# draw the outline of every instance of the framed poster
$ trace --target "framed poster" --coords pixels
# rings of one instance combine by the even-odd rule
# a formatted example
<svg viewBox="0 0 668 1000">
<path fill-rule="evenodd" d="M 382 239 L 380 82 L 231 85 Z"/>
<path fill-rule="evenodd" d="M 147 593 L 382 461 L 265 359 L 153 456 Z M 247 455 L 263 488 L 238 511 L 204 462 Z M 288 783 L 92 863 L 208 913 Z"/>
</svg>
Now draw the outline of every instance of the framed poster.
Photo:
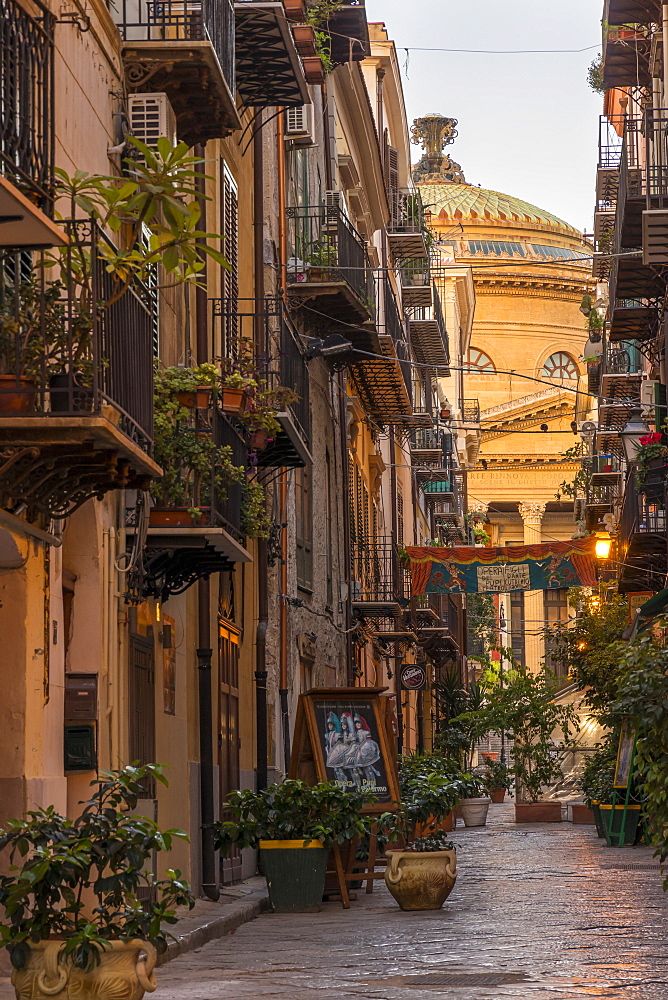
<svg viewBox="0 0 668 1000">
<path fill-rule="evenodd" d="M 635 731 L 632 727 L 629 720 L 625 719 L 622 724 L 620 735 L 614 782 L 612 787 L 620 789 L 627 789 L 632 770 L 635 739 Z"/>
<path fill-rule="evenodd" d="M 333 781 L 349 791 L 365 791 L 371 799 L 364 811 L 373 814 L 397 807 L 399 796 L 396 756 L 388 738 L 386 706 L 381 703 L 382 688 L 335 688 L 331 689 L 314 689 L 300 696 L 291 761 L 290 778 L 300 778 L 308 782 Z"/>
</svg>

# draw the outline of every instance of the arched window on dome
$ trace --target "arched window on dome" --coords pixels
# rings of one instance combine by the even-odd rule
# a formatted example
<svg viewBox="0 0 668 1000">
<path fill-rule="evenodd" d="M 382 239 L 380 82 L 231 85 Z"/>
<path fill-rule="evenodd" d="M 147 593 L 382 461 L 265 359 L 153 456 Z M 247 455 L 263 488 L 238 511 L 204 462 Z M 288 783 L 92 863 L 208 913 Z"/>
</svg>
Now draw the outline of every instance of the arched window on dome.
<svg viewBox="0 0 668 1000">
<path fill-rule="evenodd" d="M 471 347 L 468 351 L 464 368 L 470 372 L 475 372 L 483 374 L 492 374 L 496 372 L 495 365 L 488 355 L 479 349 Z"/>
<path fill-rule="evenodd" d="M 573 381 L 578 379 L 579 375 L 579 369 L 576 362 L 570 355 L 565 352 L 556 352 L 546 360 L 540 373 L 543 378 L 549 378 L 557 380 L 568 380 Z"/>
</svg>

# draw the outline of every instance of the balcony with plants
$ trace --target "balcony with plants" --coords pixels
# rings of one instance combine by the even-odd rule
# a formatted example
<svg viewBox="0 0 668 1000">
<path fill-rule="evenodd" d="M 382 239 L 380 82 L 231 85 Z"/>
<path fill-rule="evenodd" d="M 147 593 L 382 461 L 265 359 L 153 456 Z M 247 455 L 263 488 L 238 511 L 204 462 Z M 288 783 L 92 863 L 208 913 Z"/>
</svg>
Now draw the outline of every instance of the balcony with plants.
<svg viewBox="0 0 668 1000">
<path fill-rule="evenodd" d="M 635 472 L 631 472 L 627 478 L 618 530 L 619 568 L 619 592 L 624 593 L 661 590 L 664 586 L 668 562 L 666 553 L 667 527 L 665 483 L 659 483 L 656 497 L 652 490 L 649 496 L 642 493 Z M 640 478 L 642 483 L 643 476 L 641 471 Z"/>
<path fill-rule="evenodd" d="M 224 258 L 207 244 L 208 234 L 197 230 L 199 209 L 193 197 L 194 163 L 185 144 L 154 153 L 137 143 L 145 163 L 134 161 L 134 179 L 121 185 L 113 178 L 80 172 L 71 177 L 58 170 L 56 193 L 69 207 L 72 219 L 62 225 L 67 245 L 49 252 L 6 251 L 0 258 L 0 495 L 7 509 L 33 509 L 53 517 L 66 517 L 88 499 L 119 488 L 145 489 L 162 472 L 153 457 L 153 295 L 148 286 L 159 263 L 170 282 L 195 285 L 205 255 L 223 264 Z M 183 205 L 183 214 L 171 210 L 176 199 Z M 87 218 L 74 218 L 78 210 L 87 212 Z M 117 247 L 107 233 L 119 238 Z"/>
<path fill-rule="evenodd" d="M 120 0 L 109 7 L 122 37 L 122 55 L 128 89 L 135 92 L 166 92 L 176 115 L 178 136 L 190 146 L 226 136 L 241 126 L 235 102 L 236 91 L 235 68 L 235 18 L 232 0 L 171 0 L 157 4 L 149 0 Z"/>
<path fill-rule="evenodd" d="M 395 263 L 411 260 L 415 261 L 428 258 L 431 239 L 426 223 L 420 191 L 389 187 L 388 194 L 390 205 L 390 220 L 387 227 L 388 244 Z"/>
<path fill-rule="evenodd" d="M 298 107 L 311 102 L 308 83 L 318 84 L 324 82 L 326 50 L 316 36 L 315 25 L 311 11 L 304 3 L 293 0 L 283 6 L 275 0 L 238 0 L 233 4 L 236 33 L 236 85 L 244 107 L 267 108 L 278 105 L 285 108 Z"/>
<path fill-rule="evenodd" d="M 650 57 L 651 43 L 651 25 L 631 22 L 619 25 L 613 25 L 604 21 L 603 29 L 602 77 L 605 88 L 651 87 Z"/>
<path fill-rule="evenodd" d="M 53 224 L 54 176 L 54 34 L 56 16 L 38 0 L 27 7 L 14 0 L 0 0 L 0 179 L 0 247 L 45 247 L 65 244 L 64 233 Z"/>
<path fill-rule="evenodd" d="M 310 309 L 328 318 L 333 330 L 339 329 L 351 342 L 354 348 L 378 354 L 379 342 L 372 321 L 375 315 L 375 298 L 374 277 L 364 239 L 336 204 L 315 206 L 295 206 L 287 209 L 287 221 L 289 257 L 287 262 L 288 304 L 292 309 L 301 309 L 307 316 Z"/>
<path fill-rule="evenodd" d="M 419 308 L 431 308 L 433 304 L 433 296 L 434 288 L 431 274 L 429 258 L 416 257 L 404 259 L 399 267 L 402 301 L 404 308 L 408 309 Z"/>
</svg>

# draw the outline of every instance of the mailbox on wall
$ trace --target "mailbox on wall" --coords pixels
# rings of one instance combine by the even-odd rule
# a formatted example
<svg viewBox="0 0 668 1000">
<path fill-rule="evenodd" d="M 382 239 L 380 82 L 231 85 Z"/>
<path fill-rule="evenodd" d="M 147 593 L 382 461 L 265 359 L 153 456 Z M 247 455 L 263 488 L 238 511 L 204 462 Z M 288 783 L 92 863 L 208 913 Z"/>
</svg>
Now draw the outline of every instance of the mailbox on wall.
<svg viewBox="0 0 668 1000">
<path fill-rule="evenodd" d="M 64 714 L 65 718 L 64 737 L 64 769 L 66 773 L 97 770 L 96 723 L 98 713 L 97 690 L 97 674 L 71 673 L 65 676 Z"/>
<path fill-rule="evenodd" d="M 97 674 L 72 674 L 65 675 L 65 697 L 64 712 L 66 722 L 86 721 L 88 722 L 97 720 Z"/>
</svg>

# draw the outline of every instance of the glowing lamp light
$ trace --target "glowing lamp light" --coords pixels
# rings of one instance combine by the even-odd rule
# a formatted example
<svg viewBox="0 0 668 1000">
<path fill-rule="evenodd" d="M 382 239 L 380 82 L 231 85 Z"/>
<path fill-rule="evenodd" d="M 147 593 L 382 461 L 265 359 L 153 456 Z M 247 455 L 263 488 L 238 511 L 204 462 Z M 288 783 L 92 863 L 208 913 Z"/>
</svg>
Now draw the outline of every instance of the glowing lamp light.
<svg viewBox="0 0 668 1000">
<path fill-rule="evenodd" d="M 577 649 L 580 651 L 584 651 L 587 647 L 587 643 L 584 641 L 582 641 L 577 644 Z"/>
<path fill-rule="evenodd" d="M 595 545 L 595 554 L 597 559 L 604 560 L 608 559 L 611 551 L 611 541 L 610 537 L 597 537 Z"/>
</svg>

